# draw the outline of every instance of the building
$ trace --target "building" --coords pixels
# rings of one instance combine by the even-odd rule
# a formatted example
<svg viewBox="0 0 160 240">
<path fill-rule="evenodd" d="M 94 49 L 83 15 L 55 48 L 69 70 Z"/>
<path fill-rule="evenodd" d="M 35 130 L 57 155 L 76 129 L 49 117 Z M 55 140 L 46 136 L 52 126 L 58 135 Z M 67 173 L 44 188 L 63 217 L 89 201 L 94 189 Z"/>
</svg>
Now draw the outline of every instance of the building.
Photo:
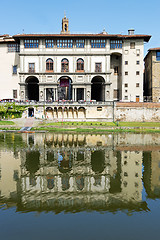
<svg viewBox="0 0 160 240">
<path fill-rule="evenodd" d="M 152 48 L 150 49 L 149 49 L 147 54 L 144 60 L 145 60 L 145 70 L 144 89 L 144 93 L 146 97 L 146 99 L 149 99 L 153 101 L 154 102 L 160 102 L 160 48 Z"/>
<path fill-rule="evenodd" d="M 143 101 L 143 66 L 144 42 L 148 42 L 151 36 L 147 35 L 138 35 L 134 34 L 134 30 L 129 30 L 128 35 L 116 34 L 109 34 L 104 31 L 99 34 L 71 34 L 69 31 L 69 21 L 65 16 L 62 20 L 62 30 L 60 34 L 21 34 L 15 35 L 9 39 L 2 36 L 0 44 L 2 51 L 0 62 L 6 61 L 5 67 L 0 66 L 0 79 L 5 82 L 0 91 L 0 99 L 5 98 L 12 97 L 23 100 L 50 101 L 67 100 L 76 102 L 81 100 L 86 101 L 94 100 L 97 102 L 120 101 Z M 6 74 L 6 68 L 10 70 Z M 9 44 L 12 40 L 12 45 Z M 7 81 L 7 88 L 5 84 Z"/>
</svg>

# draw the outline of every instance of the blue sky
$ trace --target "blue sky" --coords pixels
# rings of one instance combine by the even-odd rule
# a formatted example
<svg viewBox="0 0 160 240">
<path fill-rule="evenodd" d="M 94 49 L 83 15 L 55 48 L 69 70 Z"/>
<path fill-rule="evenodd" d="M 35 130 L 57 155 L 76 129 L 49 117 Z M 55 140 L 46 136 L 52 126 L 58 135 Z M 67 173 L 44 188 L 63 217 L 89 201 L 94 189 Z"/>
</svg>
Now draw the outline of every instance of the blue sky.
<svg viewBox="0 0 160 240">
<path fill-rule="evenodd" d="M 160 0 L 154 0 L 150 1 L 138 0 L 131 1 L 127 0 L 116 0 L 112 1 L 106 0 L 84 0 L 78 1 L 74 0 L 62 0 L 58 1 L 50 0 L 29 0 L 25 1 L 21 0 L 7 0 L 1 2 L 0 21 L 0 34 L 4 34 L 7 33 L 11 35 L 22 33 L 47 33 L 60 33 L 61 29 L 61 21 L 64 15 L 64 11 L 66 11 L 66 15 L 69 19 L 69 28 L 72 33 L 99 33 L 105 28 L 108 33 L 119 34 L 117 33 L 127 34 L 127 29 L 134 28 L 136 34 L 146 34 L 153 35 L 149 43 L 145 45 L 145 54 L 150 47 L 160 47 L 160 33 L 159 20 Z"/>
</svg>

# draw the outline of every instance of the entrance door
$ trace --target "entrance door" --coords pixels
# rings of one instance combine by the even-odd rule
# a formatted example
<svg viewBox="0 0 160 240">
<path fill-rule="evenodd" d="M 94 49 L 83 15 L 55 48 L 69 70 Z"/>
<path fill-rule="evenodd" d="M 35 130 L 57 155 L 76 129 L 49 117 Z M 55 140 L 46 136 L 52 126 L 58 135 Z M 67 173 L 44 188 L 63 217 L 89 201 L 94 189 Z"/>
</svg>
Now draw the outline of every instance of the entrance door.
<svg viewBox="0 0 160 240">
<path fill-rule="evenodd" d="M 28 117 L 34 117 L 34 108 L 29 108 L 28 111 Z"/>
</svg>

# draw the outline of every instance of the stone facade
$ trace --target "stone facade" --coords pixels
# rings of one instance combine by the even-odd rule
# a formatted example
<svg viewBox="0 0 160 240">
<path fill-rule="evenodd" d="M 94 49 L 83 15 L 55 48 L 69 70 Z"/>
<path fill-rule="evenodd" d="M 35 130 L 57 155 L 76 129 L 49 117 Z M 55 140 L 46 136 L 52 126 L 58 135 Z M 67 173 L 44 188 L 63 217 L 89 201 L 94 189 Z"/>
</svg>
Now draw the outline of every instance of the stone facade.
<svg viewBox="0 0 160 240">
<path fill-rule="evenodd" d="M 149 42 L 150 35 L 135 35 L 133 30 L 128 32 L 128 35 L 114 34 L 109 34 L 105 32 L 98 34 L 70 34 L 68 27 L 69 21 L 65 16 L 62 21 L 62 29 L 61 34 L 20 34 L 13 36 L 12 41 L 20 45 L 19 55 L 14 53 L 17 60 L 18 71 L 15 85 L 18 78 L 19 87 L 17 87 L 17 98 L 24 101 L 28 100 L 45 101 L 56 102 L 54 101 L 64 100 L 76 102 L 81 101 L 89 101 L 93 100 L 97 102 L 118 101 L 143 101 L 143 50 L 144 42 Z M 2 91 L 8 96 L 9 92 L 0 89 L 0 98 L 4 98 Z M 6 76 L 9 82 L 11 82 L 11 76 Z M 5 43 L 4 38 L 0 46 L 4 46 Z M 3 56 L 7 59 L 8 55 Z M 0 74 L 3 74 L 4 68 Z M 10 67 L 9 63 L 6 67 Z"/>
<path fill-rule="evenodd" d="M 145 76 L 144 85 L 145 95 L 146 97 L 154 102 L 160 102 L 160 59 L 158 55 L 159 53 L 160 55 L 160 48 L 152 48 L 154 49 L 149 49 L 148 53 L 145 58 Z"/>
</svg>

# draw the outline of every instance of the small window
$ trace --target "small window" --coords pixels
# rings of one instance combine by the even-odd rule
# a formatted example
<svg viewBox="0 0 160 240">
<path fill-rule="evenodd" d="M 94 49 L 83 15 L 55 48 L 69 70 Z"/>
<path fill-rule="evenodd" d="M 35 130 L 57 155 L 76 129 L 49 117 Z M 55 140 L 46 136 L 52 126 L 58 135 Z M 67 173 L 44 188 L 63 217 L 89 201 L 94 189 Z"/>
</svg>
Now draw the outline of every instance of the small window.
<svg viewBox="0 0 160 240">
<path fill-rule="evenodd" d="M 35 63 L 29 63 L 29 73 L 34 73 L 35 71 Z"/>
<path fill-rule="evenodd" d="M 17 90 L 13 90 L 13 98 L 17 98 Z"/>
<path fill-rule="evenodd" d="M 136 64 L 139 65 L 140 63 L 140 61 L 136 61 Z"/>
<path fill-rule="evenodd" d="M 117 75 L 118 75 L 119 70 L 117 65 L 116 67 L 115 65 L 114 70 L 114 74 Z"/>
<path fill-rule="evenodd" d="M 136 87 L 139 87 L 139 83 L 136 83 Z"/>
<path fill-rule="evenodd" d="M 128 75 L 128 72 L 125 72 L 125 75 Z"/>
<path fill-rule="evenodd" d="M 140 97 L 138 96 L 136 96 L 136 102 L 139 102 L 140 101 Z"/>
<path fill-rule="evenodd" d="M 136 71 L 136 75 L 140 75 L 140 72 L 138 71 Z"/>
<path fill-rule="evenodd" d="M 53 60 L 50 58 L 46 60 L 46 71 L 49 72 L 53 72 Z"/>
<path fill-rule="evenodd" d="M 84 40 L 82 39 L 77 39 L 76 42 L 76 48 L 84 48 Z"/>
<path fill-rule="evenodd" d="M 125 96 L 125 100 L 128 100 L 128 96 Z"/>
<path fill-rule="evenodd" d="M 95 72 L 102 72 L 102 63 L 95 63 Z"/>
<path fill-rule="evenodd" d="M 119 94 L 118 89 L 114 89 L 113 95 L 115 96 L 113 96 L 116 100 L 119 96 L 118 97 Z"/>
<path fill-rule="evenodd" d="M 130 49 L 135 49 L 135 42 L 130 42 Z"/>
<path fill-rule="evenodd" d="M 156 60 L 159 61 L 160 61 L 160 51 L 157 51 L 156 54 Z"/>
<path fill-rule="evenodd" d="M 69 63 L 68 59 L 62 59 L 61 64 L 61 72 L 69 72 Z"/>
<path fill-rule="evenodd" d="M 139 56 L 140 56 L 140 49 L 137 49 L 136 51 L 136 55 Z"/>
<path fill-rule="evenodd" d="M 129 92 L 127 91 L 129 90 L 125 90 L 125 93 Z"/>
<path fill-rule="evenodd" d="M 125 65 L 128 65 L 128 61 L 125 61 Z"/>
<path fill-rule="evenodd" d="M 77 60 L 77 71 L 84 71 L 84 60 L 80 58 Z"/>
<path fill-rule="evenodd" d="M 97 111 L 102 111 L 102 107 L 97 107 Z"/>
<path fill-rule="evenodd" d="M 128 83 L 125 83 L 125 87 L 128 87 Z"/>
<path fill-rule="evenodd" d="M 13 74 L 17 74 L 17 65 L 14 65 L 13 68 Z"/>
</svg>

